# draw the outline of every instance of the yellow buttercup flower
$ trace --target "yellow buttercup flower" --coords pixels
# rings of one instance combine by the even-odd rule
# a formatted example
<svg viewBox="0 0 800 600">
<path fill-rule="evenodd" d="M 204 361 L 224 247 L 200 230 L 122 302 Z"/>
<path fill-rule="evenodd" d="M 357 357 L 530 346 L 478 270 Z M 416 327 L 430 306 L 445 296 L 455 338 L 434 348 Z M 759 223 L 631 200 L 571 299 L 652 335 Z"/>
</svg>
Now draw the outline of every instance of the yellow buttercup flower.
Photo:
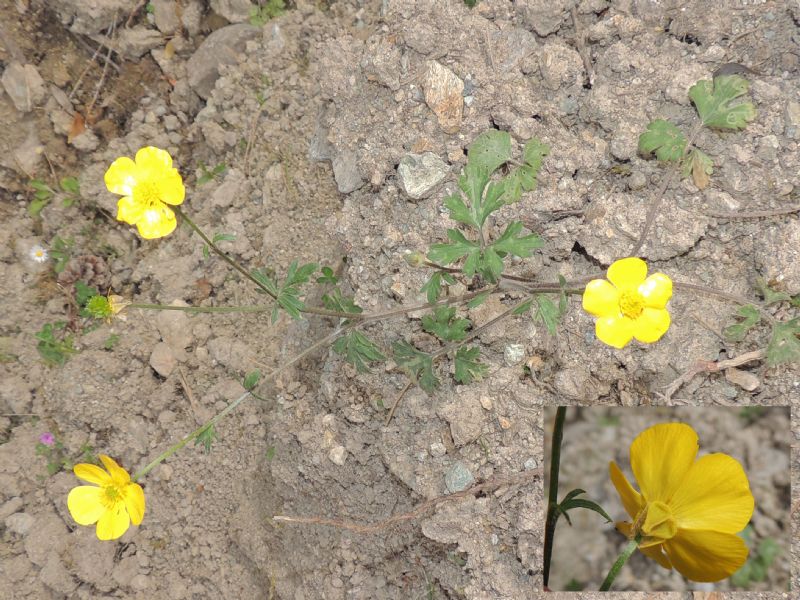
<svg viewBox="0 0 800 600">
<path fill-rule="evenodd" d="M 73 518 L 78 524 L 88 526 L 96 523 L 96 535 L 101 540 L 110 540 L 120 538 L 128 529 L 131 522 L 135 525 L 141 524 L 145 510 L 145 495 L 140 485 L 131 481 L 129 474 L 111 458 L 105 455 L 98 455 L 106 470 L 92 464 L 78 464 L 74 466 L 74 473 L 78 478 L 97 485 L 93 486 L 78 486 L 70 491 L 67 502 L 69 511 Z"/>
<path fill-rule="evenodd" d="M 743 539 L 736 535 L 748 524 L 754 509 L 754 501 L 745 472 L 739 462 L 727 454 L 715 453 L 696 458 L 699 437 L 690 426 L 682 423 L 670 423 L 651 426 L 636 437 L 630 447 L 630 457 L 632 470 L 641 491 L 636 492 L 614 461 L 609 466 L 611 479 L 632 522 L 617 522 L 617 529 L 630 538 L 643 535 L 638 549 L 667 569 L 676 568 L 685 578 L 699 582 L 715 582 L 730 576 L 744 564 L 749 553 Z"/>
<path fill-rule="evenodd" d="M 127 157 L 122 157 L 115 160 L 106 172 L 104 179 L 109 192 L 125 196 L 118 201 L 118 210 L 117 219 L 136 226 L 141 236 L 147 239 L 162 237 L 171 233 L 176 228 L 176 219 L 173 211 L 168 205 L 179 205 L 184 201 L 185 191 L 181 177 L 177 169 L 172 167 L 172 157 L 164 150 L 153 147 L 145 147 L 136 152 L 135 161 Z"/>
<path fill-rule="evenodd" d="M 607 344 L 616 348 L 622 348 L 634 338 L 641 342 L 652 343 L 660 339 L 669 328 L 670 318 L 666 305 L 672 294 L 672 280 L 661 272 L 647 276 L 647 264 L 639 258 L 629 257 L 614 262 L 607 271 L 608 281 L 599 279 L 590 281 L 586 286 L 583 296 L 583 307 L 585 311 L 597 317 L 595 329 L 597 338 Z"/>
</svg>

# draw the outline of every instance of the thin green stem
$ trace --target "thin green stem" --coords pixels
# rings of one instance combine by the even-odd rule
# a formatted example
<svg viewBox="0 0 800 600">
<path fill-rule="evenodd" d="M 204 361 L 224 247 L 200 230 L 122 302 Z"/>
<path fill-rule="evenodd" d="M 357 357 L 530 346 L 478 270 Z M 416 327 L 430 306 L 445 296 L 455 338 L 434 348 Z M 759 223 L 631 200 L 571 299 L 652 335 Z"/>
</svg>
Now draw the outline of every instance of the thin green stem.
<svg viewBox="0 0 800 600">
<path fill-rule="evenodd" d="M 642 537 L 641 533 L 638 533 L 635 538 L 630 540 L 623 550 L 616 561 L 611 568 L 598 591 L 608 591 L 617 576 L 624 565 L 636 549 L 637 549 Z"/>
<path fill-rule="evenodd" d="M 137 481 L 166 459 L 181 449 L 187 444 L 199 436 L 210 427 L 214 425 L 233 410 L 248 397 L 253 395 L 248 391 L 228 405 L 219 413 L 162 453 L 132 476 L 132 480 Z M 330 334 L 319 340 L 272 371 L 264 377 L 264 381 L 273 380 L 277 375 L 298 362 L 321 347 L 333 341 L 340 336 L 359 325 L 355 322 L 336 329 Z"/>
<path fill-rule="evenodd" d="M 566 407 L 558 407 L 556 412 L 551 449 L 551 462 L 548 497 L 548 505 L 546 517 L 543 568 L 543 583 L 545 588 L 548 587 L 555 528 L 559 514 L 558 509 L 558 484 L 560 464 L 560 455 Z"/>
</svg>

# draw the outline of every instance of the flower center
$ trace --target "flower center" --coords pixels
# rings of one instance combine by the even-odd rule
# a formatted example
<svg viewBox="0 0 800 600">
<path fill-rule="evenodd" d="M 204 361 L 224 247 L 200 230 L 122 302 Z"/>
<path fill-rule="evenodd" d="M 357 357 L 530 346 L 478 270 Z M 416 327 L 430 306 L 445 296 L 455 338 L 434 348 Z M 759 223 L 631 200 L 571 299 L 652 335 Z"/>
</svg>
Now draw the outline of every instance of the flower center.
<svg viewBox="0 0 800 600">
<path fill-rule="evenodd" d="M 123 492 L 116 484 L 110 484 L 103 487 L 103 504 L 110 509 L 114 507 L 119 503 L 123 501 Z"/>
<path fill-rule="evenodd" d="M 655 501 L 647 504 L 637 516 L 634 525 L 633 534 L 640 533 L 644 536 L 640 547 L 646 547 L 658 544 L 675 536 L 677 532 L 677 525 L 670 508 L 666 503 Z"/>
<path fill-rule="evenodd" d="M 638 318 L 641 314 L 645 306 L 645 301 L 643 297 L 636 289 L 623 291 L 620 296 L 619 305 L 622 314 L 632 319 Z"/>
<path fill-rule="evenodd" d="M 157 185 L 153 182 L 145 181 L 137 184 L 134 190 L 135 202 L 147 205 L 147 208 L 154 208 L 161 202 Z"/>
</svg>

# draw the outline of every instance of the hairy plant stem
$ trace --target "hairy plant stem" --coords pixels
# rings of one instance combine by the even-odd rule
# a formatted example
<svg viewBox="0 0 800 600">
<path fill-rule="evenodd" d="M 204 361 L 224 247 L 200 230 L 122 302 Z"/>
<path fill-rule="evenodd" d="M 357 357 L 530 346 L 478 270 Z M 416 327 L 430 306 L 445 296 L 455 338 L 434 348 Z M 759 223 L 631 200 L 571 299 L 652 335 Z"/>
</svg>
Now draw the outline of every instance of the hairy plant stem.
<svg viewBox="0 0 800 600">
<path fill-rule="evenodd" d="M 247 398 L 252 395 L 251 391 L 247 391 L 228 405 L 220 412 L 175 444 L 162 453 L 132 476 L 132 481 L 137 481 L 166 459 L 200 436 L 204 431 L 213 426 L 232 411 Z M 323 346 L 333 341 L 341 335 L 358 326 L 358 323 L 352 323 L 336 329 L 332 333 L 317 341 L 304 350 L 276 368 L 264 377 L 264 381 L 269 381 L 288 368 Z"/>
<path fill-rule="evenodd" d="M 624 565 L 636 549 L 637 549 L 642 537 L 641 533 L 638 533 L 635 538 L 631 539 L 625 547 L 614 564 L 612 566 L 608 574 L 598 590 L 600 591 L 608 591 L 617 576 Z"/>
<path fill-rule="evenodd" d="M 543 567 L 543 584 L 546 589 L 548 585 L 555 527 L 559 515 L 557 498 L 560 463 L 560 453 L 563 434 L 563 429 L 566 411 L 566 407 L 557 407 L 553 433 L 551 451 L 551 462 L 548 497 L 548 506 L 546 516 Z"/>
</svg>

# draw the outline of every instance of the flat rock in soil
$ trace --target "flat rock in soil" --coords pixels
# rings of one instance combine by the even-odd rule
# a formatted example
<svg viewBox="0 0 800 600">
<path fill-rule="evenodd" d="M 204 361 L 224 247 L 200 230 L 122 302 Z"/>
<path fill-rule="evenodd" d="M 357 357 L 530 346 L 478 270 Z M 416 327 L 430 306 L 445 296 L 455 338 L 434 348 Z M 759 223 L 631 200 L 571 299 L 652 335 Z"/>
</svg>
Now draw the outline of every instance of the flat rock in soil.
<svg viewBox="0 0 800 600">
<path fill-rule="evenodd" d="M 140 26 L 128 29 L 122 29 L 117 36 L 115 47 L 120 53 L 127 58 L 139 58 L 151 50 L 163 44 L 165 41 L 159 31 Z"/>
<path fill-rule="evenodd" d="M 127 15 L 132 8 L 131 0 L 51 0 L 48 4 L 56 11 L 62 23 L 75 33 L 90 35 L 108 29 L 114 19 L 122 15 Z"/>
<path fill-rule="evenodd" d="M 151 354 L 149 361 L 150 366 L 161 376 L 165 378 L 171 374 L 177 364 L 176 358 L 168 343 L 160 342 L 154 348 Z"/>
<path fill-rule="evenodd" d="M 359 169 L 357 155 L 353 152 L 346 150 L 339 153 L 332 161 L 332 167 L 337 186 L 339 193 L 348 194 L 362 187 L 365 182 L 364 178 Z"/>
<path fill-rule="evenodd" d="M 448 172 L 447 164 L 431 151 L 423 154 L 409 153 L 401 159 L 398 168 L 398 173 L 401 185 L 406 194 L 415 201 L 429 196 L 445 178 Z"/>
<path fill-rule="evenodd" d="M 567 6 L 573 4 L 564 0 L 518 0 L 515 4 L 517 12 L 522 18 L 523 22 L 533 28 L 536 33 L 541 36 L 547 36 L 559 30 L 563 21 L 569 14 Z"/>
<path fill-rule="evenodd" d="M 22 112 L 29 112 L 44 99 L 45 93 L 44 82 L 35 66 L 28 64 L 23 65 L 18 62 L 13 62 L 5 68 L 2 77 L 2 83 L 5 90 L 18 110 Z"/>
<path fill-rule="evenodd" d="M 211 0 L 210 4 L 213 11 L 226 19 L 232 23 L 241 23 L 248 20 L 250 13 L 250 9 L 253 4 L 250 0 Z"/>
<path fill-rule="evenodd" d="M 178 8 L 176 0 L 152 0 L 153 8 L 153 14 L 156 26 L 163 34 L 172 34 L 180 28 L 181 24 L 178 14 Z"/>
<path fill-rule="evenodd" d="M 187 70 L 189 74 L 189 83 L 199 96 L 205 99 L 209 97 L 219 76 L 220 65 L 236 63 L 238 54 L 244 51 L 246 42 L 254 39 L 261 35 L 261 29 L 247 24 L 235 24 L 221 28 L 209 35 L 192 56 L 187 63 Z"/>
<path fill-rule="evenodd" d="M 441 129 L 447 133 L 456 133 L 461 126 L 463 114 L 463 100 L 464 82 L 449 69 L 436 61 L 429 61 L 423 81 L 423 86 L 426 103 L 436 115 Z"/>
</svg>

